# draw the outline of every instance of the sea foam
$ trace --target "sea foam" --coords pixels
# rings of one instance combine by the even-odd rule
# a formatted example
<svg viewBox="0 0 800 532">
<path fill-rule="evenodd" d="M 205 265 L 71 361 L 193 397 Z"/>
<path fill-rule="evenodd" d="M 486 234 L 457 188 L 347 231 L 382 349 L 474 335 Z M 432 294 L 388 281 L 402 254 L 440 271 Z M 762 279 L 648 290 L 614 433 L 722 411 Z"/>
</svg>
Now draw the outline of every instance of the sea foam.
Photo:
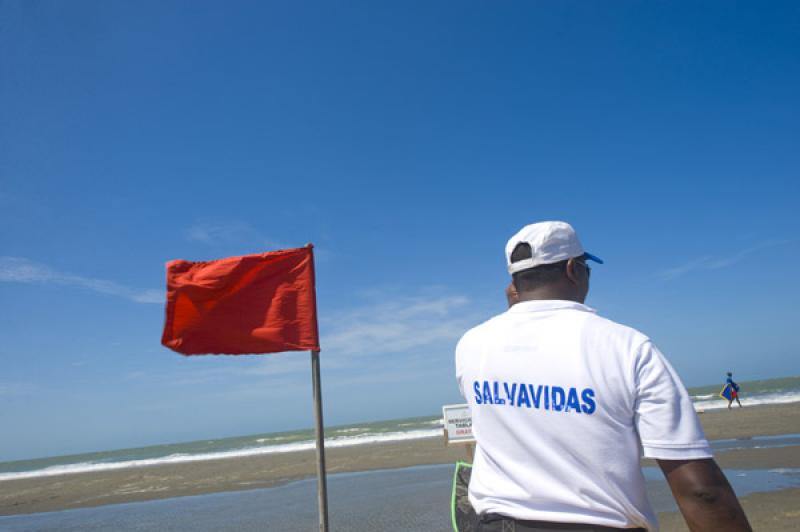
<svg viewBox="0 0 800 532">
<path fill-rule="evenodd" d="M 305 451 L 315 449 L 315 440 L 304 440 L 296 443 L 250 447 L 242 449 L 207 453 L 186 454 L 180 453 L 157 458 L 97 463 L 99 462 L 83 462 L 53 466 L 37 470 L 16 472 L 0 473 L 0 481 L 53 476 L 69 474 L 108 471 L 168 464 L 174 464 L 262 455 Z M 341 436 L 325 440 L 325 448 L 336 448 L 378 443 L 429 438 L 441 436 L 442 428 L 378 433 L 367 433 L 356 436 Z"/>
<path fill-rule="evenodd" d="M 740 399 L 744 407 L 751 406 L 764 405 L 783 404 L 800 402 L 800 391 L 783 392 L 769 393 L 749 396 L 745 393 L 741 394 Z M 717 396 L 712 396 L 713 398 L 695 401 L 694 406 L 697 411 L 702 411 L 722 409 L 728 407 L 728 401 Z M 733 408 L 739 406 L 734 402 Z"/>
</svg>

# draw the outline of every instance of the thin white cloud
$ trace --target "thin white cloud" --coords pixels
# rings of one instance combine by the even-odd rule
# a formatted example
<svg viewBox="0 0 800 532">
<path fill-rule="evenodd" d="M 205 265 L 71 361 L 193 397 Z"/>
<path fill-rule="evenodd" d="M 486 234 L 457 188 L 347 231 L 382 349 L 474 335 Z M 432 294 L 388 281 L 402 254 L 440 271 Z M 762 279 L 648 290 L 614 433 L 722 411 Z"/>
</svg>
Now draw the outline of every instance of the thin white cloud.
<svg viewBox="0 0 800 532">
<path fill-rule="evenodd" d="M 324 349 L 345 355 L 353 355 L 403 352 L 445 341 L 454 341 L 466 330 L 471 322 L 465 312 L 468 302 L 467 297 L 448 295 L 394 298 L 390 301 L 370 304 L 347 311 L 337 312 L 335 317 L 326 321 L 321 340 Z"/>
<path fill-rule="evenodd" d="M 699 258 L 694 259 L 679 266 L 663 270 L 657 273 L 657 276 L 663 280 L 670 280 L 681 276 L 697 269 L 707 269 L 709 261 L 711 261 L 711 256 L 704 256 Z"/>
<path fill-rule="evenodd" d="M 25 258 L 4 256 L 0 258 L 0 282 L 6 282 L 32 284 L 50 284 L 76 287 L 107 295 L 119 297 L 138 303 L 153 303 L 160 304 L 164 302 L 164 292 L 159 290 L 137 290 L 109 280 L 89 278 L 65 273 L 57 271 L 47 266 Z"/>
<path fill-rule="evenodd" d="M 743 249 L 729 256 L 712 256 L 708 255 L 697 258 L 687 262 L 679 266 L 663 270 L 656 274 L 659 278 L 665 281 L 675 279 L 693 271 L 704 270 L 715 270 L 735 265 L 753 254 L 764 249 L 793 242 L 793 240 L 770 240 L 760 244 Z"/>
<path fill-rule="evenodd" d="M 169 386 L 192 386 L 213 383 L 242 383 L 243 379 L 269 377 L 273 380 L 310 373 L 310 356 L 308 352 L 287 352 L 282 353 L 251 355 L 213 355 L 193 356 L 176 371 L 155 373 L 142 371 L 133 371 L 124 376 L 129 380 Z"/>
<path fill-rule="evenodd" d="M 310 373 L 311 370 L 310 357 L 309 353 L 297 353 L 293 352 L 268 355 L 256 365 L 243 370 L 244 374 L 252 376 L 267 376 L 272 377 L 295 374 Z"/>
<path fill-rule="evenodd" d="M 30 383 L 20 382 L 0 382 L 0 397 L 13 397 L 33 395 L 38 392 L 38 387 Z"/>
<path fill-rule="evenodd" d="M 258 249 L 279 249 L 285 247 L 280 242 L 266 237 L 248 223 L 240 220 L 226 220 L 204 221 L 197 221 L 184 232 L 187 240 L 204 244 L 215 247 L 224 246 L 246 246 Z"/>
</svg>

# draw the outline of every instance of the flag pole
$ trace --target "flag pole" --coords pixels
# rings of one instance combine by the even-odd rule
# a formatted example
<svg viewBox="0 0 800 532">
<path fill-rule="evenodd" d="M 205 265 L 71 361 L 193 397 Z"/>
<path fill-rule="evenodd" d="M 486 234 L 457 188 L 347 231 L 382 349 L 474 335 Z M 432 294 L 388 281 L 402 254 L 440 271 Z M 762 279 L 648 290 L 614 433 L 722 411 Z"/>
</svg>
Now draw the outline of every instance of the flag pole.
<svg viewBox="0 0 800 532">
<path fill-rule="evenodd" d="M 318 486 L 319 526 L 321 532 L 328 532 L 327 488 L 324 443 L 324 429 L 321 392 L 320 372 L 319 351 L 311 351 L 313 395 L 316 433 L 316 448 L 317 464 Z"/>
<path fill-rule="evenodd" d="M 329 532 L 328 517 L 327 488 L 324 443 L 324 429 L 321 386 L 319 349 L 311 351 L 311 358 L 312 380 L 316 441 L 317 474 L 318 482 L 319 531 L 324 532 Z M 319 338 L 316 307 L 315 271 L 313 261 L 313 245 L 309 243 L 306 247 L 310 249 L 312 261 L 312 276 L 314 288 L 314 318 L 317 331 L 317 338 Z"/>
</svg>

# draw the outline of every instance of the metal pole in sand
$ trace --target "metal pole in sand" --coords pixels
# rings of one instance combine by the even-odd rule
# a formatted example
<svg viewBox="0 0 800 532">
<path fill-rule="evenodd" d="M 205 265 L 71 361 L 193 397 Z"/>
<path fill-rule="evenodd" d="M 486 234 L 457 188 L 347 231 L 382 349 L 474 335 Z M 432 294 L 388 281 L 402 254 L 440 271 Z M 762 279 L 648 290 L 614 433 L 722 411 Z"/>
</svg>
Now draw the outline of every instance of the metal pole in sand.
<svg viewBox="0 0 800 532">
<path fill-rule="evenodd" d="M 319 526 L 320 532 L 328 532 L 328 517 L 326 472 L 324 446 L 324 430 L 322 404 L 320 372 L 319 351 L 311 351 L 312 377 L 314 410 L 316 435 L 316 445 L 318 488 L 319 522 Z"/>
</svg>

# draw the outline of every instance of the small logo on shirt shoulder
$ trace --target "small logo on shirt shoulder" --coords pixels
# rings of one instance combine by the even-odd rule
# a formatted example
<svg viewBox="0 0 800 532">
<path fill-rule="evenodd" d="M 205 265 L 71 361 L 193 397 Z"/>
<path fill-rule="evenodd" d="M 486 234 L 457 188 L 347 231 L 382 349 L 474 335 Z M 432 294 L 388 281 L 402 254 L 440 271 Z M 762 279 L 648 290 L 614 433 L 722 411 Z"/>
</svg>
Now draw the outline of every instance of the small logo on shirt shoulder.
<svg viewBox="0 0 800 532">
<path fill-rule="evenodd" d="M 501 349 L 505 352 L 525 352 L 530 351 L 530 348 L 526 346 L 518 345 L 506 345 Z"/>
</svg>

